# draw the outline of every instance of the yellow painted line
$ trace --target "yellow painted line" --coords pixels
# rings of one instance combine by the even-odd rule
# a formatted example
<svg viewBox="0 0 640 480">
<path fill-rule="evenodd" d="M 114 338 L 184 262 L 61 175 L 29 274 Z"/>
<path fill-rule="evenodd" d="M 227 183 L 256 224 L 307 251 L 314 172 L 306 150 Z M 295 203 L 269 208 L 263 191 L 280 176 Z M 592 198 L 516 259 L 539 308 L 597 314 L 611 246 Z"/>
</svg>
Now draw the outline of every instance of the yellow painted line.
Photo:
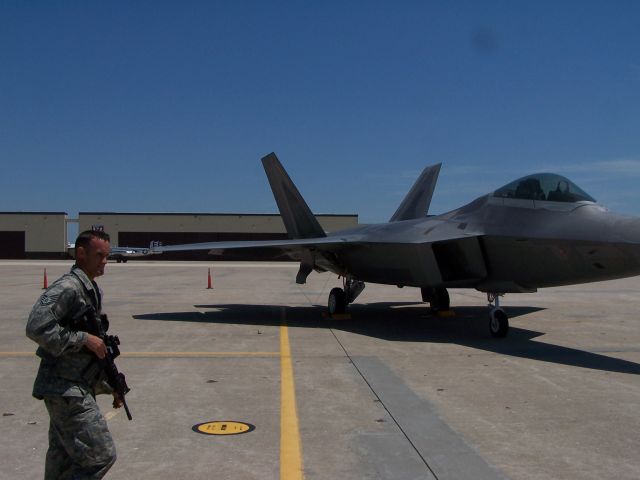
<svg viewBox="0 0 640 480">
<path fill-rule="evenodd" d="M 150 357 L 181 357 L 186 358 L 209 357 L 232 357 L 236 356 L 259 357 L 273 357 L 280 356 L 280 352 L 236 352 L 230 351 L 228 352 L 122 352 L 121 357 L 141 358 Z M 7 358 L 30 357 L 35 356 L 35 352 L 0 352 L 0 358 L 3 357 Z"/>
<path fill-rule="evenodd" d="M 235 352 L 231 351 L 227 352 L 177 352 L 121 352 L 122 357 L 140 358 L 149 357 L 181 357 L 185 358 L 210 357 L 222 357 L 245 356 L 251 357 L 272 356 L 277 356 L 281 354 L 278 352 Z"/>
<path fill-rule="evenodd" d="M 295 388 L 291 355 L 289 342 L 288 329 L 285 322 L 283 308 L 283 323 L 280 328 L 281 384 L 281 424 L 280 447 L 280 480 L 300 480 L 304 479 L 301 450 L 301 445 L 296 405 Z"/>
</svg>

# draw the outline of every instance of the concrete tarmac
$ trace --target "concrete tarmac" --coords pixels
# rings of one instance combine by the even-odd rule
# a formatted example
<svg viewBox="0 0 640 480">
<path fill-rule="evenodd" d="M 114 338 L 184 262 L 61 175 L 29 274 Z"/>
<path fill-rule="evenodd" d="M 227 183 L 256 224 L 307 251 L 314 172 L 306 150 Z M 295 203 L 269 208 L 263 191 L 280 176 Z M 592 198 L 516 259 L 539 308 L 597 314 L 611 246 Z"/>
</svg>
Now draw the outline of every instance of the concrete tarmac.
<svg viewBox="0 0 640 480">
<path fill-rule="evenodd" d="M 345 318 L 331 319 L 323 315 L 329 290 L 342 284 L 333 274 L 310 274 L 307 285 L 295 285 L 295 263 L 261 263 L 132 261 L 125 264 L 110 263 L 98 282 L 104 291 L 104 309 L 112 323 L 110 333 L 120 336 L 122 356 L 116 361 L 132 390 L 127 398 L 134 419 L 130 423 L 122 410 L 112 410 L 108 396 L 98 397 L 118 448 L 118 460 L 106 478 L 115 480 L 172 479 L 395 479 L 640 479 L 640 278 L 540 290 L 537 294 L 508 294 L 501 302 L 510 317 L 511 330 L 507 339 L 493 339 L 489 333 L 485 294 L 472 290 L 451 290 L 453 317 L 433 317 L 420 301 L 420 290 L 369 284 Z M 68 261 L 0 261 L 0 479 L 42 479 L 47 445 L 48 417 L 43 403 L 30 396 L 38 362 L 34 343 L 25 337 L 24 328 L 29 311 L 42 292 L 44 267 L 50 284 L 72 266 Z M 238 435 L 209 435 L 193 431 L 195 424 L 220 421 L 214 429 L 232 429 L 231 421 L 248 423 L 256 429 Z M 207 290 L 207 268 L 212 273 L 213 289 Z"/>
</svg>

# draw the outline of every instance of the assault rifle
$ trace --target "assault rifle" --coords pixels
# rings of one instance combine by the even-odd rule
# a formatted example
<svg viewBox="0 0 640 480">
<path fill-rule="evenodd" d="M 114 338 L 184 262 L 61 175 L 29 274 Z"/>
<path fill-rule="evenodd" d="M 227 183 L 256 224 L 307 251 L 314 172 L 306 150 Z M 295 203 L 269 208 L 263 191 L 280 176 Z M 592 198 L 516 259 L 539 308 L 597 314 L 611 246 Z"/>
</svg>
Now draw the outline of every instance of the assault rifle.
<svg viewBox="0 0 640 480">
<path fill-rule="evenodd" d="M 94 335 L 102 339 L 105 343 L 107 352 L 104 358 L 98 360 L 101 369 L 105 371 L 108 383 L 122 402 L 124 408 L 128 419 L 132 421 L 132 417 L 126 402 L 125 395 L 131 390 L 126 383 L 124 374 L 118 371 L 114 361 L 120 354 L 119 345 L 121 340 L 116 336 L 106 334 L 109 324 L 107 316 L 103 313 L 98 320 L 96 315 L 96 311 L 93 306 L 88 304 L 83 307 L 73 318 L 71 324 L 72 328 L 79 331 L 84 331 Z"/>
</svg>

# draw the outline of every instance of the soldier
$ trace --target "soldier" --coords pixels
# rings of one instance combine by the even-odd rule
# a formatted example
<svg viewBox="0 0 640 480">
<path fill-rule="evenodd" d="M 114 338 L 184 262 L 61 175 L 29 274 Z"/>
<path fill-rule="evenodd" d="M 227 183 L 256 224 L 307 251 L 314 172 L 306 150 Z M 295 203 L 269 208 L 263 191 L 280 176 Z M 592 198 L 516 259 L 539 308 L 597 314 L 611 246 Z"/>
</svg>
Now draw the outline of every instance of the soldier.
<svg viewBox="0 0 640 480">
<path fill-rule="evenodd" d="M 95 394 L 114 392 L 104 381 L 104 374 L 97 363 L 106 356 L 106 347 L 102 339 L 91 334 L 69 328 L 69 321 L 84 305 L 92 305 L 99 316 L 101 309 L 101 291 L 93 279 L 104 274 L 104 270 L 110 250 L 110 236 L 102 231 L 84 231 L 78 237 L 75 244 L 76 263 L 71 271 L 54 282 L 35 304 L 29 317 L 26 329 L 27 336 L 39 344 L 36 354 L 42 359 L 33 388 L 33 397 L 43 400 L 50 416 L 49 439 L 49 448 L 46 455 L 45 480 L 63 479 L 101 479 L 115 462 L 116 454 L 114 443 L 106 422 L 95 400 Z M 119 408 L 123 401 L 114 393 L 114 407 Z"/>
</svg>

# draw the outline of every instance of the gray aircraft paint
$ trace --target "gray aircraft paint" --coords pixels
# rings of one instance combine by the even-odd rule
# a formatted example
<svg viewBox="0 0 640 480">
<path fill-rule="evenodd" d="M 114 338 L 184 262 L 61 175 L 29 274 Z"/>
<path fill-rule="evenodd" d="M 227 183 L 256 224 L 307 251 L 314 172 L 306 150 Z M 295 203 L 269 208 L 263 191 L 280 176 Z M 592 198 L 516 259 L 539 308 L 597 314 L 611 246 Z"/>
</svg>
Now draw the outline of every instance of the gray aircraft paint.
<svg viewBox="0 0 640 480">
<path fill-rule="evenodd" d="M 269 178 L 286 225 L 309 225 L 314 227 L 292 231 L 293 240 L 215 242 L 157 247 L 156 251 L 210 250 L 213 254 L 227 249 L 265 247 L 285 251 L 319 271 L 329 271 L 367 282 L 420 287 L 465 287 L 504 293 L 534 291 L 538 288 L 612 279 L 640 274 L 640 219 L 618 215 L 593 202 L 562 203 L 511 198 L 501 198 L 488 194 L 456 210 L 440 215 L 357 227 L 311 238 L 305 236 L 311 231 L 317 231 L 316 222 L 306 221 L 311 212 L 273 153 L 263 159 L 265 169 L 273 167 L 273 173 Z M 433 190 L 439 165 L 426 169 L 407 197 L 415 197 L 417 185 L 421 184 L 424 191 Z M 432 179 L 430 184 L 421 183 L 425 177 Z M 403 216 L 398 212 L 391 218 Z M 420 204 L 427 207 L 429 200 Z"/>
<path fill-rule="evenodd" d="M 539 288 L 623 278 L 640 274 L 640 219 L 615 214 L 600 205 L 567 178 L 552 174 L 541 174 L 524 177 L 455 210 L 436 216 L 426 216 L 440 168 L 438 164 L 425 169 L 388 223 L 368 225 L 325 234 L 274 153 L 261 159 L 291 240 L 214 242 L 156 247 L 154 251 L 208 250 L 213 254 L 236 248 L 270 248 L 287 253 L 301 262 L 295 282 L 302 284 L 313 270 L 320 272 L 330 271 L 345 278 L 345 295 L 334 291 L 330 293 L 329 308 L 344 309 L 363 290 L 365 282 L 422 288 L 423 300 L 449 308 L 447 288 L 472 288 L 491 294 L 534 292 Z M 503 330 L 491 325 L 492 335 L 505 336 L 509 321 L 502 311 Z M 494 294 L 490 302 L 495 303 L 489 318 L 501 308 Z"/>
</svg>

